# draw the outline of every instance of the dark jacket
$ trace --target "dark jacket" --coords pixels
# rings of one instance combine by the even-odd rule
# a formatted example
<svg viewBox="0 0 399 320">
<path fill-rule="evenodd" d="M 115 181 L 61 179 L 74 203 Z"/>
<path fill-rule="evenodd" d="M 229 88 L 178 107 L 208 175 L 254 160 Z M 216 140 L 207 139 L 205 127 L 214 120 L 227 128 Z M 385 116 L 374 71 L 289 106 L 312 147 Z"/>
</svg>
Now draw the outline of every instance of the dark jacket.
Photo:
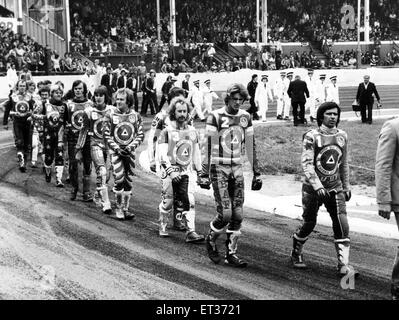
<svg viewBox="0 0 399 320">
<path fill-rule="evenodd" d="M 117 77 L 114 73 L 112 76 L 112 80 L 110 85 L 110 77 L 108 74 L 104 74 L 101 79 L 101 85 L 103 85 L 107 87 L 109 94 L 110 94 L 114 93 L 117 89 Z"/>
<path fill-rule="evenodd" d="M 366 90 L 365 86 L 364 82 L 363 82 L 359 84 L 356 97 L 356 100 L 358 100 L 360 104 L 365 104 L 372 103 L 374 102 L 373 93 L 374 93 L 378 102 L 380 99 L 380 97 L 377 91 L 375 84 L 371 82 L 368 83 L 367 89 Z"/>
<path fill-rule="evenodd" d="M 251 100 L 254 100 L 255 96 L 256 89 L 258 85 L 258 83 L 253 81 L 250 81 L 247 86 L 247 90 Z"/>
<path fill-rule="evenodd" d="M 306 82 L 298 79 L 297 80 L 291 81 L 288 89 L 287 92 L 292 102 L 306 102 L 306 98 L 310 98 L 309 97 L 309 93 Z M 305 98 L 305 93 L 306 95 L 306 97 Z"/>
</svg>

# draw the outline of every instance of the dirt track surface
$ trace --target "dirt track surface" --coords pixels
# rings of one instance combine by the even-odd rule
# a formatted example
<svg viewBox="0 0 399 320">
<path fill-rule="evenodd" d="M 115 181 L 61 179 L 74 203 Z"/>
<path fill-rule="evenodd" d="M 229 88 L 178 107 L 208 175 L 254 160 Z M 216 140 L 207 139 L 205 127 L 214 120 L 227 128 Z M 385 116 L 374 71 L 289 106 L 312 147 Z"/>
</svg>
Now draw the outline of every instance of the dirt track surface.
<svg viewBox="0 0 399 320">
<path fill-rule="evenodd" d="M 1 139 L 0 149 L 0 299 L 134 299 L 141 300 L 158 299 L 162 300 L 261 299 L 389 299 L 390 274 L 397 242 L 353 233 L 351 262 L 361 273 L 361 277 L 355 281 L 355 290 L 343 290 L 340 285 L 340 279 L 335 273 L 336 260 L 331 228 L 318 226 L 305 247 L 305 258 L 310 268 L 300 271 L 294 270 L 290 264 L 291 235 L 299 225 L 299 221 L 246 209 L 241 238 L 239 244 L 239 254 L 247 260 L 250 265 L 245 269 L 236 269 L 223 265 L 214 265 L 207 257 L 204 245 L 185 244 L 184 233 L 171 230 L 171 238 L 159 239 L 157 231 L 157 209 L 160 198 L 160 184 L 157 177 L 137 170 L 131 208 L 136 214 L 135 220 L 120 222 L 109 216 L 103 215 L 95 205 L 82 202 L 80 197 L 74 202 L 69 201 L 69 188 L 61 189 L 46 183 L 40 169 L 29 169 L 24 175 L 16 169 L 15 149 L 6 147 L 10 139 Z M 197 230 L 205 234 L 215 212 L 213 199 L 197 196 Z M 224 252 L 224 238 L 219 240 L 219 249 Z M 92 178 L 94 187 L 94 171 Z"/>
</svg>

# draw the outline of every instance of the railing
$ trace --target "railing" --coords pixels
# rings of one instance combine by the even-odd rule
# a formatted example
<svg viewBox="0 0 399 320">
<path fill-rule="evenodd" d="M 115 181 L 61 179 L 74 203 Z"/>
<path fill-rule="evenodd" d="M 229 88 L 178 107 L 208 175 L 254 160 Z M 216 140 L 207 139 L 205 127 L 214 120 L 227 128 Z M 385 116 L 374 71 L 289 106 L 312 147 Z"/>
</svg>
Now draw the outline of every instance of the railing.
<svg viewBox="0 0 399 320">
<path fill-rule="evenodd" d="M 67 50 L 66 42 L 63 38 L 51 31 L 46 29 L 46 28 L 35 20 L 31 18 L 24 14 L 23 21 L 24 28 L 24 32 L 28 35 L 41 45 L 45 47 L 47 46 L 56 51 L 62 57 Z"/>
</svg>

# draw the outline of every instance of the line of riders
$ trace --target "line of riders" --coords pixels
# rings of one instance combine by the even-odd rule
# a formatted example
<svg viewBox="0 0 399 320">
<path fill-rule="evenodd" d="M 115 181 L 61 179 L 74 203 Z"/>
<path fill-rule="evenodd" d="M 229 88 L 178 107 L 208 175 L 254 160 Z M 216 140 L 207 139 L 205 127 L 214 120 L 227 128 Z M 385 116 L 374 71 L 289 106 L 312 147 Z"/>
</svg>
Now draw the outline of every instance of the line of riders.
<svg viewBox="0 0 399 320">
<path fill-rule="evenodd" d="M 247 267 L 247 262 L 237 255 L 237 245 L 243 218 L 244 189 L 243 162 L 244 147 L 253 172 L 251 190 L 260 190 L 262 186 L 255 146 L 254 129 L 251 115 L 241 108 L 249 96 L 247 90 L 242 84 L 234 83 L 228 87 L 224 98 L 225 106 L 210 112 L 207 117 L 204 138 L 200 138 L 199 130 L 193 127 L 193 106 L 185 97 L 186 91 L 178 86 L 170 89 L 167 100 L 168 105 L 161 109 L 152 121 L 148 139 L 148 159 L 151 171 L 155 172 L 161 180 L 162 188 L 159 209 L 159 237 L 168 237 L 169 218 L 173 215 L 173 228 L 186 232 L 185 241 L 189 243 L 201 243 L 205 241 L 209 258 L 217 265 L 222 259 L 216 244 L 221 235 L 226 235 L 224 263 L 236 267 Z M 80 185 L 78 169 L 82 168 L 82 197 L 85 202 L 95 201 L 101 208 L 103 213 L 108 215 L 113 213 L 108 193 L 108 184 L 111 171 L 114 181 L 112 189 L 115 196 L 115 217 L 120 220 L 131 219 L 135 216 L 130 207 L 137 147 L 144 142 L 143 118 L 134 109 L 134 94 L 128 89 L 119 89 L 112 98 L 116 102 L 112 105 L 106 86 L 100 86 L 94 90 L 93 100 L 87 99 L 87 85 L 81 80 L 74 81 L 71 90 L 65 94 L 63 83 L 40 83 L 36 94 L 25 80 L 20 80 L 6 102 L 3 125 L 7 128 L 9 117 L 13 118 L 14 134 L 19 171 L 26 172 L 26 164 L 31 153 L 32 167 L 37 167 L 38 154 L 42 153 L 46 181 L 51 182 L 54 165 L 56 187 L 65 187 L 62 181 L 65 163 L 69 169 L 67 174 L 71 188 L 70 199 L 76 200 Z M 305 177 L 302 193 L 304 207 L 303 224 L 293 236 L 293 247 L 290 260 L 297 269 L 306 267 L 302 257 L 302 247 L 315 227 L 318 208 L 324 203 L 333 221 L 334 238 L 338 261 L 338 273 L 343 276 L 351 272 L 358 274 L 349 263 L 349 231 L 345 203 L 350 197 L 347 157 L 347 134 L 337 128 L 340 116 L 340 108 L 335 102 L 326 102 L 317 109 L 317 128 L 310 130 L 304 135 L 302 161 Z M 189 186 L 191 173 L 196 173 L 198 186 L 209 190 L 212 185 L 217 211 L 206 236 L 197 233 L 195 227 L 195 202 L 193 192 Z M 91 193 L 90 182 L 92 162 L 96 173 L 96 191 L 94 197 Z"/>
</svg>

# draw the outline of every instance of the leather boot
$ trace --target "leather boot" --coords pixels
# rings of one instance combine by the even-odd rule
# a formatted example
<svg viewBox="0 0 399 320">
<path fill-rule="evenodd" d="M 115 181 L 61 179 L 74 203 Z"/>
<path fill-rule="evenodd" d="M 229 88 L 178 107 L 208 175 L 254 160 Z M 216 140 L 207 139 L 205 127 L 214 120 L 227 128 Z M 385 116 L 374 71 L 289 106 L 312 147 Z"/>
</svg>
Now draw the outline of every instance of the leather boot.
<svg viewBox="0 0 399 320">
<path fill-rule="evenodd" d="M 91 202 L 93 201 L 93 197 L 91 193 L 90 192 L 90 175 L 84 175 L 83 178 L 83 201 L 86 202 Z"/>
<path fill-rule="evenodd" d="M 226 232 L 227 236 L 226 245 L 226 249 L 225 264 L 227 264 L 231 266 L 236 267 L 242 268 L 247 266 L 247 262 L 244 260 L 238 257 L 236 253 L 237 249 L 237 244 L 239 237 L 241 234 L 240 230 L 236 231 L 227 230 Z"/>
<path fill-rule="evenodd" d="M 305 263 L 303 262 L 302 249 L 304 244 L 307 240 L 309 238 L 300 238 L 294 233 L 292 239 L 293 237 L 293 248 L 291 252 L 291 261 L 294 267 L 297 268 L 302 268 L 302 269 L 307 267 Z"/>
</svg>

